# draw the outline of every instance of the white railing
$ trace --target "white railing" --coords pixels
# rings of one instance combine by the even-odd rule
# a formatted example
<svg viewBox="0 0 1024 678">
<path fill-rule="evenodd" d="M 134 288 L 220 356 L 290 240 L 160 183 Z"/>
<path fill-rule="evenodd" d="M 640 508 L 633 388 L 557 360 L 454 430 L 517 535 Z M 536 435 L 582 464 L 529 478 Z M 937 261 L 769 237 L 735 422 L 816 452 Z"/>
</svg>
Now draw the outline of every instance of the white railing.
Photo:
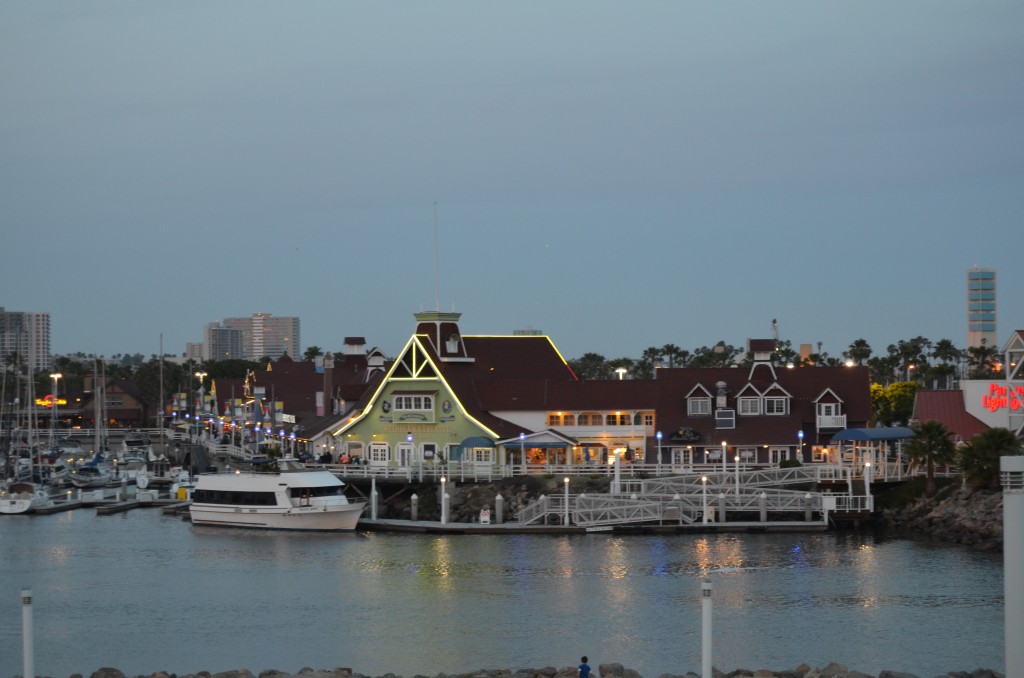
<svg viewBox="0 0 1024 678">
<path fill-rule="evenodd" d="M 845 429 L 847 419 L 846 415 L 817 415 L 817 430 L 830 429 Z"/>
</svg>

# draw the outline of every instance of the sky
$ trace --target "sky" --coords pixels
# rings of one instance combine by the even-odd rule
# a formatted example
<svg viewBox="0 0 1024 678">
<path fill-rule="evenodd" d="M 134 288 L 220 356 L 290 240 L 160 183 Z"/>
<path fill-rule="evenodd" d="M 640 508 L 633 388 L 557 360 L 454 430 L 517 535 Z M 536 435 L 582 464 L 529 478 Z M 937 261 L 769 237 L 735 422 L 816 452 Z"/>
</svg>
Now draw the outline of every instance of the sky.
<svg viewBox="0 0 1024 678">
<path fill-rule="evenodd" d="M 863 2 L 544 2 L 146 1 L 63 2 L 8 0 L 0 7 L 0 307 L 51 314 L 53 351 L 103 354 L 183 352 L 209 322 L 261 312 L 301 318 L 301 345 L 338 351 L 345 336 L 360 336 L 392 356 L 405 345 L 420 310 L 459 311 L 464 334 L 505 334 L 528 327 L 547 333 L 568 360 L 589 353 L 638 359 L 646 348 L 671 343 L 687 349 L 770 337 L 774 318 L 781 338 L 837 355 L 861 337 L 882 354 L 888 344 L 918 336 L 966 345 L 965 273 L 972 265 L 998 269 L 1000 342 L 1024 324 L 1021 205 L 1024 188 L 1024 5 L 1016 0 Z"/>
</svg>

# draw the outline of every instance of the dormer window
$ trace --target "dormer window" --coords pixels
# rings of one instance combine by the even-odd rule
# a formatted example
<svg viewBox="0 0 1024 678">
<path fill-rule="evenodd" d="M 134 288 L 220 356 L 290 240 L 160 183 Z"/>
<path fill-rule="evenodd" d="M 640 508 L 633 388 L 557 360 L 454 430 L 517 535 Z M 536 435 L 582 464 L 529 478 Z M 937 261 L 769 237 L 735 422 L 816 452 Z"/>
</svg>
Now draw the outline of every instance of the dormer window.
<svg viewBox="0 0 1024 678">
<path fill-rule="evenodd" d="M 707 416 L 711 414 L 711 397 L 692 397 L 688 399 L 688 416 Z"/>
<path fill-rule="evenodd" d="M 788 409 L 789 399 L 784 397 L 764 397 L 764 413 L 767 415 L 783 416 L 788 414 Z"/>
<path fill-rule="evenodd" d="M 394 409 L 397 411 L 433 411 L 433 395 L 396 395 L 394 399 Z"/>
<path fill-rule="evenodd" d="M 744 416 L 761 415 L 761 406 L 760 399 L 755 397 L 742 397 L 738 399 L 739 407 L 739 414 Z"/>
</svg>

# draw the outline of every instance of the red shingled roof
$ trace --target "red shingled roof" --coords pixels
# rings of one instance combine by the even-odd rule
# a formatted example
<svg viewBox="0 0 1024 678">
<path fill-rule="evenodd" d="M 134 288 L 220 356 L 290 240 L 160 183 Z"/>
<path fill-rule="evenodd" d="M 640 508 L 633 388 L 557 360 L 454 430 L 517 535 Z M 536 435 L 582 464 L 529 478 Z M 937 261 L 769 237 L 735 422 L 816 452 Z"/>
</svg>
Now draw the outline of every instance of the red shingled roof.
<svg viewBox="0 0 1024 678">
<path fill-rule="evenodd" d="M 963 392 L 959 390 L 922 390 L 915 393 L 914 413 L 912 419 L 916 421 L 938 421 L 962 440 L 967 441 L 990 427 L 966 411 Z"/>
</svg>

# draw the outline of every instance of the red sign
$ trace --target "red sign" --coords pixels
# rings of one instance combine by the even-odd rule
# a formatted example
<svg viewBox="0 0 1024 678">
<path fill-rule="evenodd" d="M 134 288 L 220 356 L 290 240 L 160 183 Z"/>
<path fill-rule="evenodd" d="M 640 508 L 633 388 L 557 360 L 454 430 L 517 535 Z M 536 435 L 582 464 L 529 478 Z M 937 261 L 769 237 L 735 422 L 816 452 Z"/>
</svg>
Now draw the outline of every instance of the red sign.
<svg viewBox="0 0 1024 678">
<path fill-rule="evenodd" d="M 1024 409 L 1024 386 L 1009 387 L 996 383 L 991 383 L 989 387 L 989 394 L 982 396 L 982 406 L 992 412 L 1008 408 L 1013 411 Z"/>
</svg>

